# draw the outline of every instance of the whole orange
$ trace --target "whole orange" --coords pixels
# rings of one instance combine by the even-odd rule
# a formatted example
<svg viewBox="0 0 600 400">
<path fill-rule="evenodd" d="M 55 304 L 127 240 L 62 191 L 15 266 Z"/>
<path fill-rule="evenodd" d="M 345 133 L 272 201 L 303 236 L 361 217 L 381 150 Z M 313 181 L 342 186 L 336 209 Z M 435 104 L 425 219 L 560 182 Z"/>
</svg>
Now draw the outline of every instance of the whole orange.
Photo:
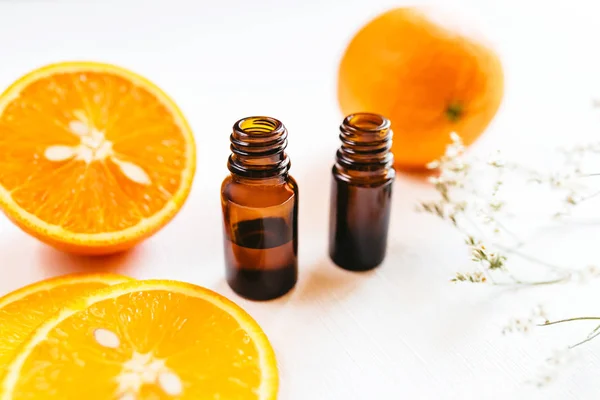
<svg viewBox="0 0 600 400">
<path fill-rule="evenodd" d="M 431 17 L 428 11 L 412 7 L 403 7 L 389 10 L 371 20 L 354 35 L 344 52 L 338 69 L 338 100 L 342 112 L 346 115 L 356 112 L 376 112 L 391 119 L 394 136 L 392 149 L 397 167 L 401 169 L 421 169 L 429 162 L 444 154 L 446 146 L 450 141 L 450 132 L 456 132 L 467 146 L 473 143 L 485 130 L 494 117 L 501 104 L 504 93 L 504 77 L 502 64 L 495 50 L 474 37 L 450 28 Z"/>
</svg>

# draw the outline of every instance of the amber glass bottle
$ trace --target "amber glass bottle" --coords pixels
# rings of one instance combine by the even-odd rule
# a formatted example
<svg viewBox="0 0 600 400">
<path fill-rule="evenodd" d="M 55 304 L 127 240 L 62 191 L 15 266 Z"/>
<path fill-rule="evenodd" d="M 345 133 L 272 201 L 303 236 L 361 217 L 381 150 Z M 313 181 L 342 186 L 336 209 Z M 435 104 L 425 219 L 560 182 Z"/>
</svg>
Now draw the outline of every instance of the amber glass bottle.
<svg viewBox="0 0 600 400">
<path fill-rule="evenodd" d="M 298 272 L 298 188 L 294 179 L 289 175 L 290 161 L 285 151 L 287 144 L 287 130 L 280 121 L 269 117 L 250 117 L 235 122 L 230 139 L 232 152 L 227 163 L 230 174 L 223 182 L 221 188 L 221 199 L 224 227 L 224 244 L 227 282 L 232 289 L 242 297 L 253 300 L 270 300 L 284 295 L 296 285 Z"/>
<path fill-rule="evenodd" d="M 363 271 L 372 269 L 381 264 L 386 254 L 388 230 L 391 208 L 392 190 L 395 177 L 391 147 L 393 134 L 388 120 L 380 115 L 368 113 L 359 113 L 346 116 L 340 127 L 341 146 L 336 154 L 336 161 L 332 170 L 330 217 L 329 255 L 333 262 L 342 268 L 354 271 Z"/>
</svg>

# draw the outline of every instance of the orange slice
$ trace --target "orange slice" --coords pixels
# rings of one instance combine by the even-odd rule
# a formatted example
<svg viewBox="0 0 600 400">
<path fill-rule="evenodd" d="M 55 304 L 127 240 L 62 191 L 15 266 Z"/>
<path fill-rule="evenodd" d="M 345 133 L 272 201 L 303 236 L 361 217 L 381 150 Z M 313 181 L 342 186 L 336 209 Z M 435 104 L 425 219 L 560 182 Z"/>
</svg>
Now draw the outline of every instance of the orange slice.
<svg viewBox="0 0 600 400">
<path fill-rule="evenodd" d="M 98 289 L 126 281 L 130 279 L 124 276 L 105 273 L 107 274 L 71 274 L 36 282 L 6 295 L 0 299 L 0 375 L 3 367 L 13 357 L 16 349 L 40 324 L 55 313 L 70 300 Z"/>
<path fill-rule="evenodd" d="M 188 196 L 195 170 L 195 146 L 191 129 L 175 103 L 155 85 L 137 74 L 114 65 L 86 62 L 66 62 L 47 66 L 29 73 L 10 86 L 0 97 L 0 208 L 22 229 L 47 243 L 66 251 L 90 254 L 110 253 L 126 249 L 155 233 L 175 216 Z"/>
<path fill-rule="evenodd" d="M 7 367 L 7 373 L 0 387 L 0 400 L 53 398 L 65 400 L 77 399 L 96 400 L 153 400 L 163 399 L 196 400 L 212 399 L 231 400 L 237 399 L 252 400 L 276 399 L 278 387 L 278 375 L 275 355 L 267 337 L 255 321 L 241 308 L 227 299 L 207 289 L 181 282 L 157 280 L 129 282 L 101 289 L 69 305 L 38 328 Z"/>
</svg>

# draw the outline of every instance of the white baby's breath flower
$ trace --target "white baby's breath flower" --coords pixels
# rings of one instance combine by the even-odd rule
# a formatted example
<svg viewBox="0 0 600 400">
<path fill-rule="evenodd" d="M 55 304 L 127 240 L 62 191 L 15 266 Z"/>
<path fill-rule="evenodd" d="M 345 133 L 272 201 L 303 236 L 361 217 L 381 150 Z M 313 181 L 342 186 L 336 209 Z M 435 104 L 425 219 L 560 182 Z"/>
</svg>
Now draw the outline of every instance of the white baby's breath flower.
<svg viewBox="0 0 600 400">
<path fill-rule="evenodd" d="M 427 164 L 426 163 L 426 168 L 429 169 L 436 169 L 440 166 L 440 162 L 437 160 L 433 161 L 432 161 Z"/>
<path fill-rule="evenodd" d="M 450 133 L 450 137 L 453 143 L 456 144 L 462 144 L 462 140 L 460 136 L 454 131 Z"/>
<path fill-rule="evenodd" d="M 429 176 L 431 177 L 428 177 L 428 182 L 434 185 L 435 185 L 441 182 L 443 180 L 439 177 L 433 176 Z"/>
<path fill-rule="evenodd" d="M 494 152 L 489 158 L 482 160 L 468 154 L 458 132 L 451 132 L 445 154 L 427 165 L 430 170 L 435 170 L 436 176 L 429 179 L 439 199 L 420 203 L 417 210 L 433 215 L 450 224 L 463 234 L 473 267 L 471 272 L 457 272 L 450 281 L 521 287 L 575 283 L 584 283 L 600 277 L 600 268 L 593 266 L 582 268 L 571 266 L 562 267 L 539 258 L 523 250 L 525 243 L 513 231 L 506 222 L 506 216 L 513 212 L 514 202 L 504 196 L 506 184 L 518 180 L 536 190 L 545 189 L 554 194 L 561 207 L 555 212 L 556 216 L 564 217 L 581 204 L 600 195 L 600 190 L 590 190 L 586 183 L 594 180 L 600 186 L 600 181 L 592 177 L 600 177 L 600 172 L 596 173 L 586 164 L 587 156 L 593 156 L 598 160 L 600 152 L 600 141 L 560 150 L 558 156 L 561 168 L 557 170 L 538 169 L 505 160 L 500 151 Z M 585 339 L 570 348 L 576 347 L 600 336 L 600 317 L 579 317 L 549 322 L 543 308 L 539 305 L 528 317 L 512 319 L 502 332 L 530 332 L 535 326 L 585 320 L 594 322 L 595 326 Z M 536 382 L 540 387 L 554 381 L 554 367 L 564 364 L 570 353 L 560 350 L 547 360 L 547 368 Z M 528 280 L 518 277 L 523 270 L 514 266 L 515 259 L 543 269 L 543 278 Z M 519 198 L 529 197 L 533 194 L 522 189 Z M 510 238 L 512 243 L 509 247 L 505 242 Z M 581 179 L 588 179 L 582 185 Z"/>
<path fill-rule="evenodd" d="M 524 174 L 525 181 L 534 181 L 541 184 L 546 183 L 551 188 L 562 190 L 572 175 L 572 171 L 542 172 L 517 164 L 506 162 L 500 151 L 493 152 L 487 160 L 480 160 L 475 157 L 466 155 L 463 143 L 457 132 L 452 132 L 450 136 L 451 142 L 446 148 L 445 154 L 437 160 L 432 161 L 428 166 L 437 169 L 436 174 L 430 177 L 429 181 L 439 195 L 439 200 L 422 202 L 419 207 L 420 211 L 432 214 L 445 221 L 449 222 L 474 242 L 466 244 L 470 247 L 472 261 L 483 271 L 497 271 L 504 272 L 506 278 L 502 284 L 511 283 L 521 285 L 532 285 L 571 282 L 573 277 L 569 271 L 557 277 L 535 281 L 524 281 L 515 277 L 509 269 L 507 256 L 514 251 L 510 247 L 498 246 L 485 235 L 494 235 L 494 240 L 511 240 L 515 246 L 523 246 L 523 241 L 502 221 L 508 200 L 503 197 L 504 178 L 507 172 Z M 531 255 L 517 252 L 519 258 L 546 267 L 555 272 L 555 267 Z M 572 206 L 579 204 L 583 198 L 576 192 L 572 190 L 565 197 L 565 204 Z M 454 281 L 482 282 L 478 275 L 470 276 L 463 274 L 455 277 Z M 493 178 L 491 186 L 484 181 L 492 174 Z M 482 192 L 481 187 L 482 180 L 487 188 Z M 486 278 L 486 282 L 494 284 L 499 283 Z M 483 241 L 490 242 L 487 246 L 481 245 Z M 567 212 L 562 210 L 559 215 L 563 215 Z"/>
</svg>

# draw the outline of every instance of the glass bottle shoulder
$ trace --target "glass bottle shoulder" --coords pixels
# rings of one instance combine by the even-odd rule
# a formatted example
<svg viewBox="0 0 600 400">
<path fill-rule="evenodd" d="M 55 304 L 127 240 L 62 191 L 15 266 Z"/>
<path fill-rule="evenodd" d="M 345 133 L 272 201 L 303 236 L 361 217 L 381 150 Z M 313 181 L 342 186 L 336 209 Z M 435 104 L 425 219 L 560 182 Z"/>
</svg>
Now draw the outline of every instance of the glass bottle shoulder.
<svg viewBox="0 0 600 400">
<path fill-rule="evenodd" d="M 227 202 L 234 203 L 240 206 L 252 208 L 262 208 L 278 206 L 290 201 L 297 201 L 298 193 L 298 187 L 294 178 L 290 174 L 283 178 L 252 180 L 237 179 L 230 175 L 225 178 L 221 185 L 221 198 L 222 202 Z"/>
<path fill-rule="evenodd" d="M 344 182 L 349 185 L 363 187 L 375 187 L 384 186 L 393 183 L 396 177 L 396 172 L 394 167 L 372 171 L 368 171 L 354 170 L 342 168 L 338 165 L 334 164 L 331 169 L 331 174 L 336 181 Z"/>
</svg>

